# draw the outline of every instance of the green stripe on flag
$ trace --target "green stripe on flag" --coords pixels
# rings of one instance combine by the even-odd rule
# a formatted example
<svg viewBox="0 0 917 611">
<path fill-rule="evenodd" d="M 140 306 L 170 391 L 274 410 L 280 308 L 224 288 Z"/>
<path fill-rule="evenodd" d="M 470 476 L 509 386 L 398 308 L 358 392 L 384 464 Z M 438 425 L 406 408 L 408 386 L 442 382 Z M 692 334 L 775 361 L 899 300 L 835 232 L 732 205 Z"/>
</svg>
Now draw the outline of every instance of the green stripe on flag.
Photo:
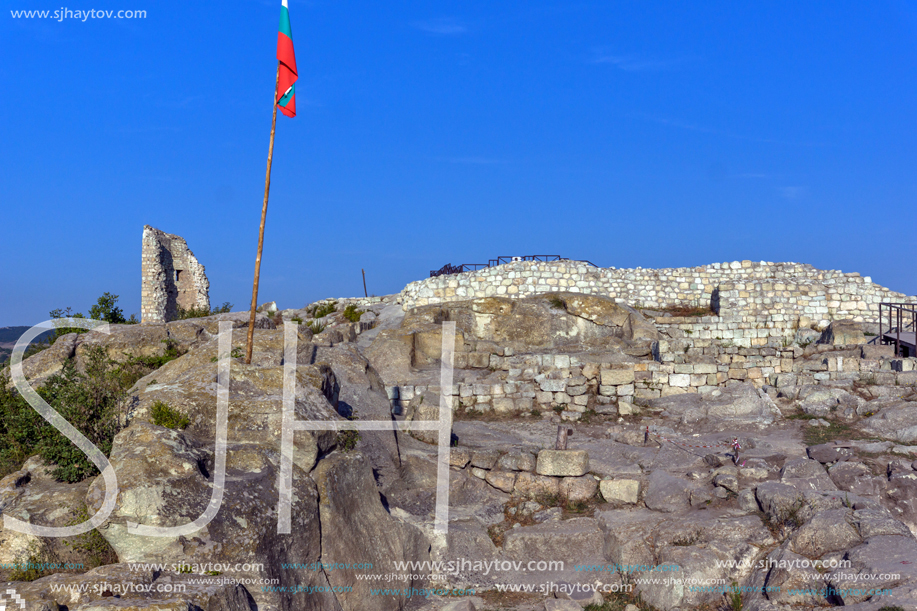
<svg viewBox="0 0 917 611">
<path fill-rule="evenodd" d="M 291 29 L 289 13 L 288 9 L 285 5 L 281 7 L 281 12 L 279 28 L 279 32 L 285 35 L 292 40 L 292 36 Z"/>
<path fill-rule="evenodd" d="M 285 107 L 289 103 L 290 99 L 294 96 L 295 92 L 295 83 L 287 93 L 283 96 L 281 98 L 278 102 L 279 105 Z"/>
</svg>

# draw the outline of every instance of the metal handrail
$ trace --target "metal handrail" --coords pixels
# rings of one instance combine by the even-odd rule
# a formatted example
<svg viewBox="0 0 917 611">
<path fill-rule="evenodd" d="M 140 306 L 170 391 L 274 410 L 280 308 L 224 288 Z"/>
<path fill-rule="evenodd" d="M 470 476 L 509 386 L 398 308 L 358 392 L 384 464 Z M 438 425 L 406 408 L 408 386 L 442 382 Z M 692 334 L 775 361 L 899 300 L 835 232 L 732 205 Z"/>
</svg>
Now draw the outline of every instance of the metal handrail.
<svg viewBox="0 0 917 611">
<path fill-rule="evenodd" d="M 538 261 L 542 262 L 563 261 L 567 261 L 585 263 L 594 267 L 599 267 L 588 260 L 574 260 L 563 257 L 559 255 L 529 255 L 521 257 L 501 256 L 494 259 L 490 259 L 487 264 L 463 264 L 457 265 L 447 264 L 438 270 L 430 270 L 430 277 L 460 273 L 477 270 L 520 261 Z"/>
<path fill-rule="evenodd" d="M 908 326 L 917 333 L 917 304 L 898 302 L 879 303 L 879 337 L 881 342 L 886 343 L 885 337 L 883 309 L 888 309 L 888 334 L 895 332 L 895 356 L 902 357 L 901 344 L 901 331 L 907 331 Z M 909 323 L 906 321 L 905 312 L 911 314 Z M 892 324 L 893 314 L 895 319 L 895 325 Z"/>
</svg>

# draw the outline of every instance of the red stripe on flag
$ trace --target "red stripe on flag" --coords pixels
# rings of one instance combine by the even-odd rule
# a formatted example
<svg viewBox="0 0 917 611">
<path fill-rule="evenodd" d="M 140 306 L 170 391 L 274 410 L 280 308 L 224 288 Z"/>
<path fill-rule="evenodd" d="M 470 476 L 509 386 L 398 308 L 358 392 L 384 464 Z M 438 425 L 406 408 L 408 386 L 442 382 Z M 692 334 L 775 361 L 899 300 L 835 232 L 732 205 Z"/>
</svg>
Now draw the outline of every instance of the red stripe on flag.
<svg viewBox="0 0 917 611">
<path fill-rule="evenodd" d="M 296 64 L 293 43 L 291 39 L 282 33 L 278 33 L 277 58 L 280 62 L 290 69 L 293 74 L 297 74 Z"/>
<path fill-rule="evenodd" d="M 277 58 L 280 63 L 279 68 L 277 91 L 275 93 L 275 103 L 279 101 L 296 81 L 298 78 L 292 40 L 282 32 L 278 32 Z M 295 95 L 284 108 L 282 105 L 281 110 L 287 117 L 295 117 Z"/>
<path fill-rule="evenodd" d="M 291 118 L 295 117 L 295 94 L 290 100 L 286 106 L 282 106 L 278 105 L 278 107 L 283 114 Z"/>
</svg>

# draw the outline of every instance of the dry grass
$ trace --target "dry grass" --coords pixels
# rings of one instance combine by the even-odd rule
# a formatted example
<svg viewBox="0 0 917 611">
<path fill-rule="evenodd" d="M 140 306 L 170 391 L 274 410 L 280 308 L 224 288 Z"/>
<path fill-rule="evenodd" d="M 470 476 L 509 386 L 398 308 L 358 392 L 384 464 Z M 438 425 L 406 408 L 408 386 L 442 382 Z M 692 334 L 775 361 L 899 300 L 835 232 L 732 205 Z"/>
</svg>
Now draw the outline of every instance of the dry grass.
<svg viewBox="0 0 917 611">
<path fill-rule="evenodd" d="M 661 308 L 654 308 L 654 310 L 668 314 L 674 317 L 692 317 L 715 316 L 716 314 L 708 307 L 680 304 L 675 304 Z"/>
<path fill-rule="evenodd" d="M 478 594 L 487 604 L 486 610 L 495 609 L 511 609 L 519 605 L 530 603 L 536 603 L 544 601 L 544 596 L 540 594 L 512 592 L 501 592 L 494 590 L 487 590 Z"/>
</svg>

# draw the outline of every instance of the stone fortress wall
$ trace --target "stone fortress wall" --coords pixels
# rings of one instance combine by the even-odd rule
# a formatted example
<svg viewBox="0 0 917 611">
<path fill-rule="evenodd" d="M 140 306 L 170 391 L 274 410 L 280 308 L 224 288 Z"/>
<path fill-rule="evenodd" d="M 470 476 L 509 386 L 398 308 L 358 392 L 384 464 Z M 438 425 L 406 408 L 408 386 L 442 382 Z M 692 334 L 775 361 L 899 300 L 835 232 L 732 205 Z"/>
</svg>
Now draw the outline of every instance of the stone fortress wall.
<svg viewBox="0 0 917 611">
<path fill-rule="evenodd" d="M 146 225 L 143 230 L 142 253 L 141 323 L 162 323 L 177 319 L 178 309 L 205 308 L 209 310 L 209 285 L 204 266 L 200 264 L 182 237 L 164 232 Z"/>
<path fill-rule="evenodd" d="M 917 298 L 889 290 L 856 273 L 825 271 L 803 264 L 741 261 L 694 268 L 654 269 L 595 268 L 582 262 L 518 262 L 472 272 L 431 278 L 409 284 L 400 295 L 403 309 L 484 297 L 524 297 L 562 291 L 606 296 L 628 305 L 652 309 L 680 305 L 709 307 L 720 315 L 674 317 L 661 312 L 654 320 L 661 335 L 651 359 L 631 364 L 597 362 L 581 355 L 547 354 L 517 354 L 487 345 L 479 355 L 471 345 L 455 355 L 457 368 L 484 368 L 504 374 L 501 384 L 457 384 L 451 391 L 455 408 L 508 413 L 562 407 L 564 419 L 575 420 L 589 408 L 601 413 L 631 414 L 635 404 L 657 397 L 683 393 L 710 393 L 730 384 L 748 380 L 758 389 L 769 387 L 791 393 L 806 386 L 843 387 L 866 385 L 884 388 L 909 388 L 917 384 L 917 358 L 895 359 L 890 346 L 800 344 L 796 333 L 801 326 L 822 330 L 835 320 L 852 319 L 859 322 L 877 322 L 879 302 L 917 302 Z M 390 397 L 405 402 L 438 387 L 409 386 L 390 390 Z"/>
<path fill-rule="evenodd" d="M 725 340 L 739 347 L 766 346 L 771 338 L 793 338 L 802 316 L 821 330 L 834 320 L 877 321 L 879 302 L 917 302 L 917 298 L 889 290 L 856 273 L 820 270 L 806 264 L 740 261 L 689 268 L 645 269 L 596 268 L 581 262 L 558 261 L 554 262 L 517 262 L 476 271 L 430 278 L 408 284 L 400 293 L 404 310 L 414 307 L 493 296 L 514 298 L 563 291 L 604 296 L 634 307 L 655 309 L 676 305 L 711 307 L 719 316 L 657 319 L 657 324 L 678 325 L 696 338 Z"/>
</svg>

